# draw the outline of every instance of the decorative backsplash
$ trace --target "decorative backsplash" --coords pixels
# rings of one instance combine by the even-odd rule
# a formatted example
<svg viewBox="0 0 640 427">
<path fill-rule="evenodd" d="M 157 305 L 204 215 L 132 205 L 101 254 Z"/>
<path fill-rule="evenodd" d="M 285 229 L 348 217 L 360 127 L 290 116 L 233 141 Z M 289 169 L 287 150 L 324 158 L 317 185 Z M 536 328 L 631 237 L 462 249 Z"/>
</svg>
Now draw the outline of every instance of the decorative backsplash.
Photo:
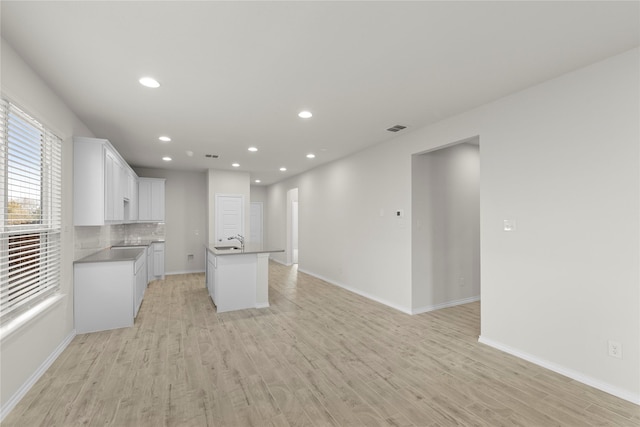
<svg viewBox="0 0 640 427">
<path fill-rule="evenodd" d="M 74 227 L 75 241 L 74 260 L 78 260 L 108 247 L 123 240 L 156 240 L 165 238 L 165 223 L 136 223 L 134 224 L 127 224 L 96 226 L 86 226 Z"/>
</svg>

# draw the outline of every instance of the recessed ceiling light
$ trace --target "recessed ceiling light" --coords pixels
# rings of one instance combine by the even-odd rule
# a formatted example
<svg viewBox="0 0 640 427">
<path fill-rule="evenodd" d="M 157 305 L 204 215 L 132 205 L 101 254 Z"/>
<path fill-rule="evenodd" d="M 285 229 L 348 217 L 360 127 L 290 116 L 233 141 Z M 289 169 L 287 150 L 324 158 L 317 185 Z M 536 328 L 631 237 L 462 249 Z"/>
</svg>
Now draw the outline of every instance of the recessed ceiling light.
<svg viewBox="0 0 640 427">
<path fill-rule="evenodd" d="M 312 113 L 308 111 L 302 111 L 297 115 L 301 118 L 307 119 L 312 117 Z"/>
<path fill-rule="evenodd" d="M 311 153 L 310 153 L 306 155 L 307 158 L 312 159 L 316 157 L 315 154 Z"/>
<path fill-rule="evenodd" d="M 158 139 L 161 141 L 166 142 L 170 142 L 171 140 L 171 138 L 167 136 L 160 136 Z"/>
<path fill-rule="evenodd" d="M 287 170 L 287 168 L 285 167 L 281 167 L 279 170 L 283 172 Z"/>
<path fill-rule="evenodd" d="M 258 183 L 262 182 L 261 181 L 260 179 L 257 179 L 253 182 Z"/>
<path fill-rule="evenodd" d="M 232 166 L 237 168 L 238 167 L 241 165 L 238 163 L 233 163 Z"/>
<path fill-rule="evenodd" d="M 168 156 L 166 156 L 162 158 L 162 160 L 167 162 L 172 161 L 172 158 Z"/>
<path fill-rule="evenodd" d="M 249 146 L 248 151 L 252 152 L 256 152 L 259 150 L 255 147 L 250 147 Z"/>
<path fill-rule="evenodd" d="M 192 157 L 193 157 L 194 153 L 193 151 L 189 150 L 186 151 L 187 156 Z"/>
<path fill-rule="evenodd" d="M 158 81 L 150 77 L 144 77 L 139 79 L 139 83 L 146 87 L 153 88 L 158 88 L 160 85 Z"/>
</svg>

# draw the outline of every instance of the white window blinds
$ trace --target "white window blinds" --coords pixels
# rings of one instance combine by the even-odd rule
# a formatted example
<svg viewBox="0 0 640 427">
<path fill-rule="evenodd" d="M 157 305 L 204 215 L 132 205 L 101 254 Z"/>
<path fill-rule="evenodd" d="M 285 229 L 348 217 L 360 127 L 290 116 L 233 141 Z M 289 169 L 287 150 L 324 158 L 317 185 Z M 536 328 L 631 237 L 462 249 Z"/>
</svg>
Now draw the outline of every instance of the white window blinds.
<svg viewBox="0 0 640 427">
<path fill-rule="evenodd" d="M 59 289 L 60 279 L 61 233 L 61 140 L 45 128 L 41 124 L 11 103 L 0 99 L 0 281 L 0 321 L 4 321 L 24 311 Z"/>
</svg>

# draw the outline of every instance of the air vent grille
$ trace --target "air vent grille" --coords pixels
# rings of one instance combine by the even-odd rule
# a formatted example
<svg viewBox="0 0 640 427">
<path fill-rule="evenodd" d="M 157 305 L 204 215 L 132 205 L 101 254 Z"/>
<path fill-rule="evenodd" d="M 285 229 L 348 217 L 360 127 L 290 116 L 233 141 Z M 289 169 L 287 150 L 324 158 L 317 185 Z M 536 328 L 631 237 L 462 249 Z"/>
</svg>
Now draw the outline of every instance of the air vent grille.
<svg viewBox="0 0 640 427">
<path fill-rule="evenodd" d="M 406 126 L 399 125 L 395 125 L 385 130 L 392 132 L 396 132 L 400 131 L 407 128 L 406 127 Z"/>
<path fill-rule="evenodd" d="M 216 159 L 220 156 L 213 154 L 205 154 L 205 157 L 208 158 L 212 158 Z"/>
</svg>

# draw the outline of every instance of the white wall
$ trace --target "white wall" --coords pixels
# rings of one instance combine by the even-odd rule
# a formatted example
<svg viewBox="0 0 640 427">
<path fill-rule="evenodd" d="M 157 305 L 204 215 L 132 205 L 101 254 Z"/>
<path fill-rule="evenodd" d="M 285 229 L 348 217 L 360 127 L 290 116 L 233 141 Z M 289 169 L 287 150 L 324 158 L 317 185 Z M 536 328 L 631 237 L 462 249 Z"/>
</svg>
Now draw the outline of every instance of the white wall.
<svg viewBox="0 0 640 427">
<path fill-rule="evenodd" d="M 392 144 L 382 144 L 361 153 L 320 167 L 269 187 L 268 214 L 269 247 L 287 248 L 287 191 L 298 187 L 299 213 L 299 269 L 409 313 L 411 304 L 410 184 L 411 156 L 405 155 Z M 288 262 L 284 253 L 274 253 L 271 257 L 283 263 Z M 400 219 L 394 217 L 393 211 L 403 209 L 407 216 Z"/>
<path fill-rule="evenodd" d="M 628 399 L 640 402 L 640 213 L 639 50 L 635 49 L 435 124 L 400 135 L 385 143 L 269 187 L 269 244 L 284 247 L 287 189 L 300 188 L 300 268 L 410 313 L 411 307 L 411 156 L 479 135 L 481 147 L 481 238 L 482 340 Z M 616 359 L 607 356 L 607 340 L 621 341 L 625 357 Z M 516 219 L 518 231 L 509 233 L 502 231 L 503 219 Z M 405 221 L 390 216 L 394 209 L 404 209 L 407 214 Z"/>
<path fill-rule="evenodd" d="M 170 170 L 166 169 L 145 168 L 133 167 L 139 177 L 165 178 L 165 274 L 176 274 L 194 272 L 203 272 L 205 268 L 204 246 L 206 242 L 206 202 L 207 198 L 206 185 L 206 173 L 202 172 Z M 188 259 L 189 254 L 193 255 L 193 260 Z"/>
<path fill-rule="evenodd" d="M 21 389 L 56 350 L 69 338 L 74 335 L 73 324 L 73 290 L 72 286 L 74 250 L 72 216 L 73 155 L 72 136 L 77 134 L 94 136 L 56 94 L 49 89 L 46 85 L 17 54 L 9 44 L 2 39 L 1 84 L 2 96 L 17 104 L 31 115 L 49 127 L 63 140 L 62 195 L 62 221 L 63 225 L 62 250 L 61 292 L 65 295 L 62 300 L 41 316 L 32 321 L 11 336 L 3 337 L 1 342 L 0 375 L 2 379 L 0 387 L 0 402 L 3 414 L 9 404 L 15 403 L 12 398 L 25 391 Z"/>
<path fill-rule="evenodd" d="M 461 143 L 453 146 L 412 156 L 412 214 L 413 218 L 412 249 L 412 312 L 418 313 L 479 299 L 480 293 L 480 168 L 479 148 L 477 144 Z"/>
<path fill-rule="evenodd" d="M 263 205 L 263 243 L 268 241 L 267 230 L 267 209 L 267 205 L 268 195 L 266 186 L 260 186 L 250 185 L 250 202 L 261 202 Z"/>
</svg>

